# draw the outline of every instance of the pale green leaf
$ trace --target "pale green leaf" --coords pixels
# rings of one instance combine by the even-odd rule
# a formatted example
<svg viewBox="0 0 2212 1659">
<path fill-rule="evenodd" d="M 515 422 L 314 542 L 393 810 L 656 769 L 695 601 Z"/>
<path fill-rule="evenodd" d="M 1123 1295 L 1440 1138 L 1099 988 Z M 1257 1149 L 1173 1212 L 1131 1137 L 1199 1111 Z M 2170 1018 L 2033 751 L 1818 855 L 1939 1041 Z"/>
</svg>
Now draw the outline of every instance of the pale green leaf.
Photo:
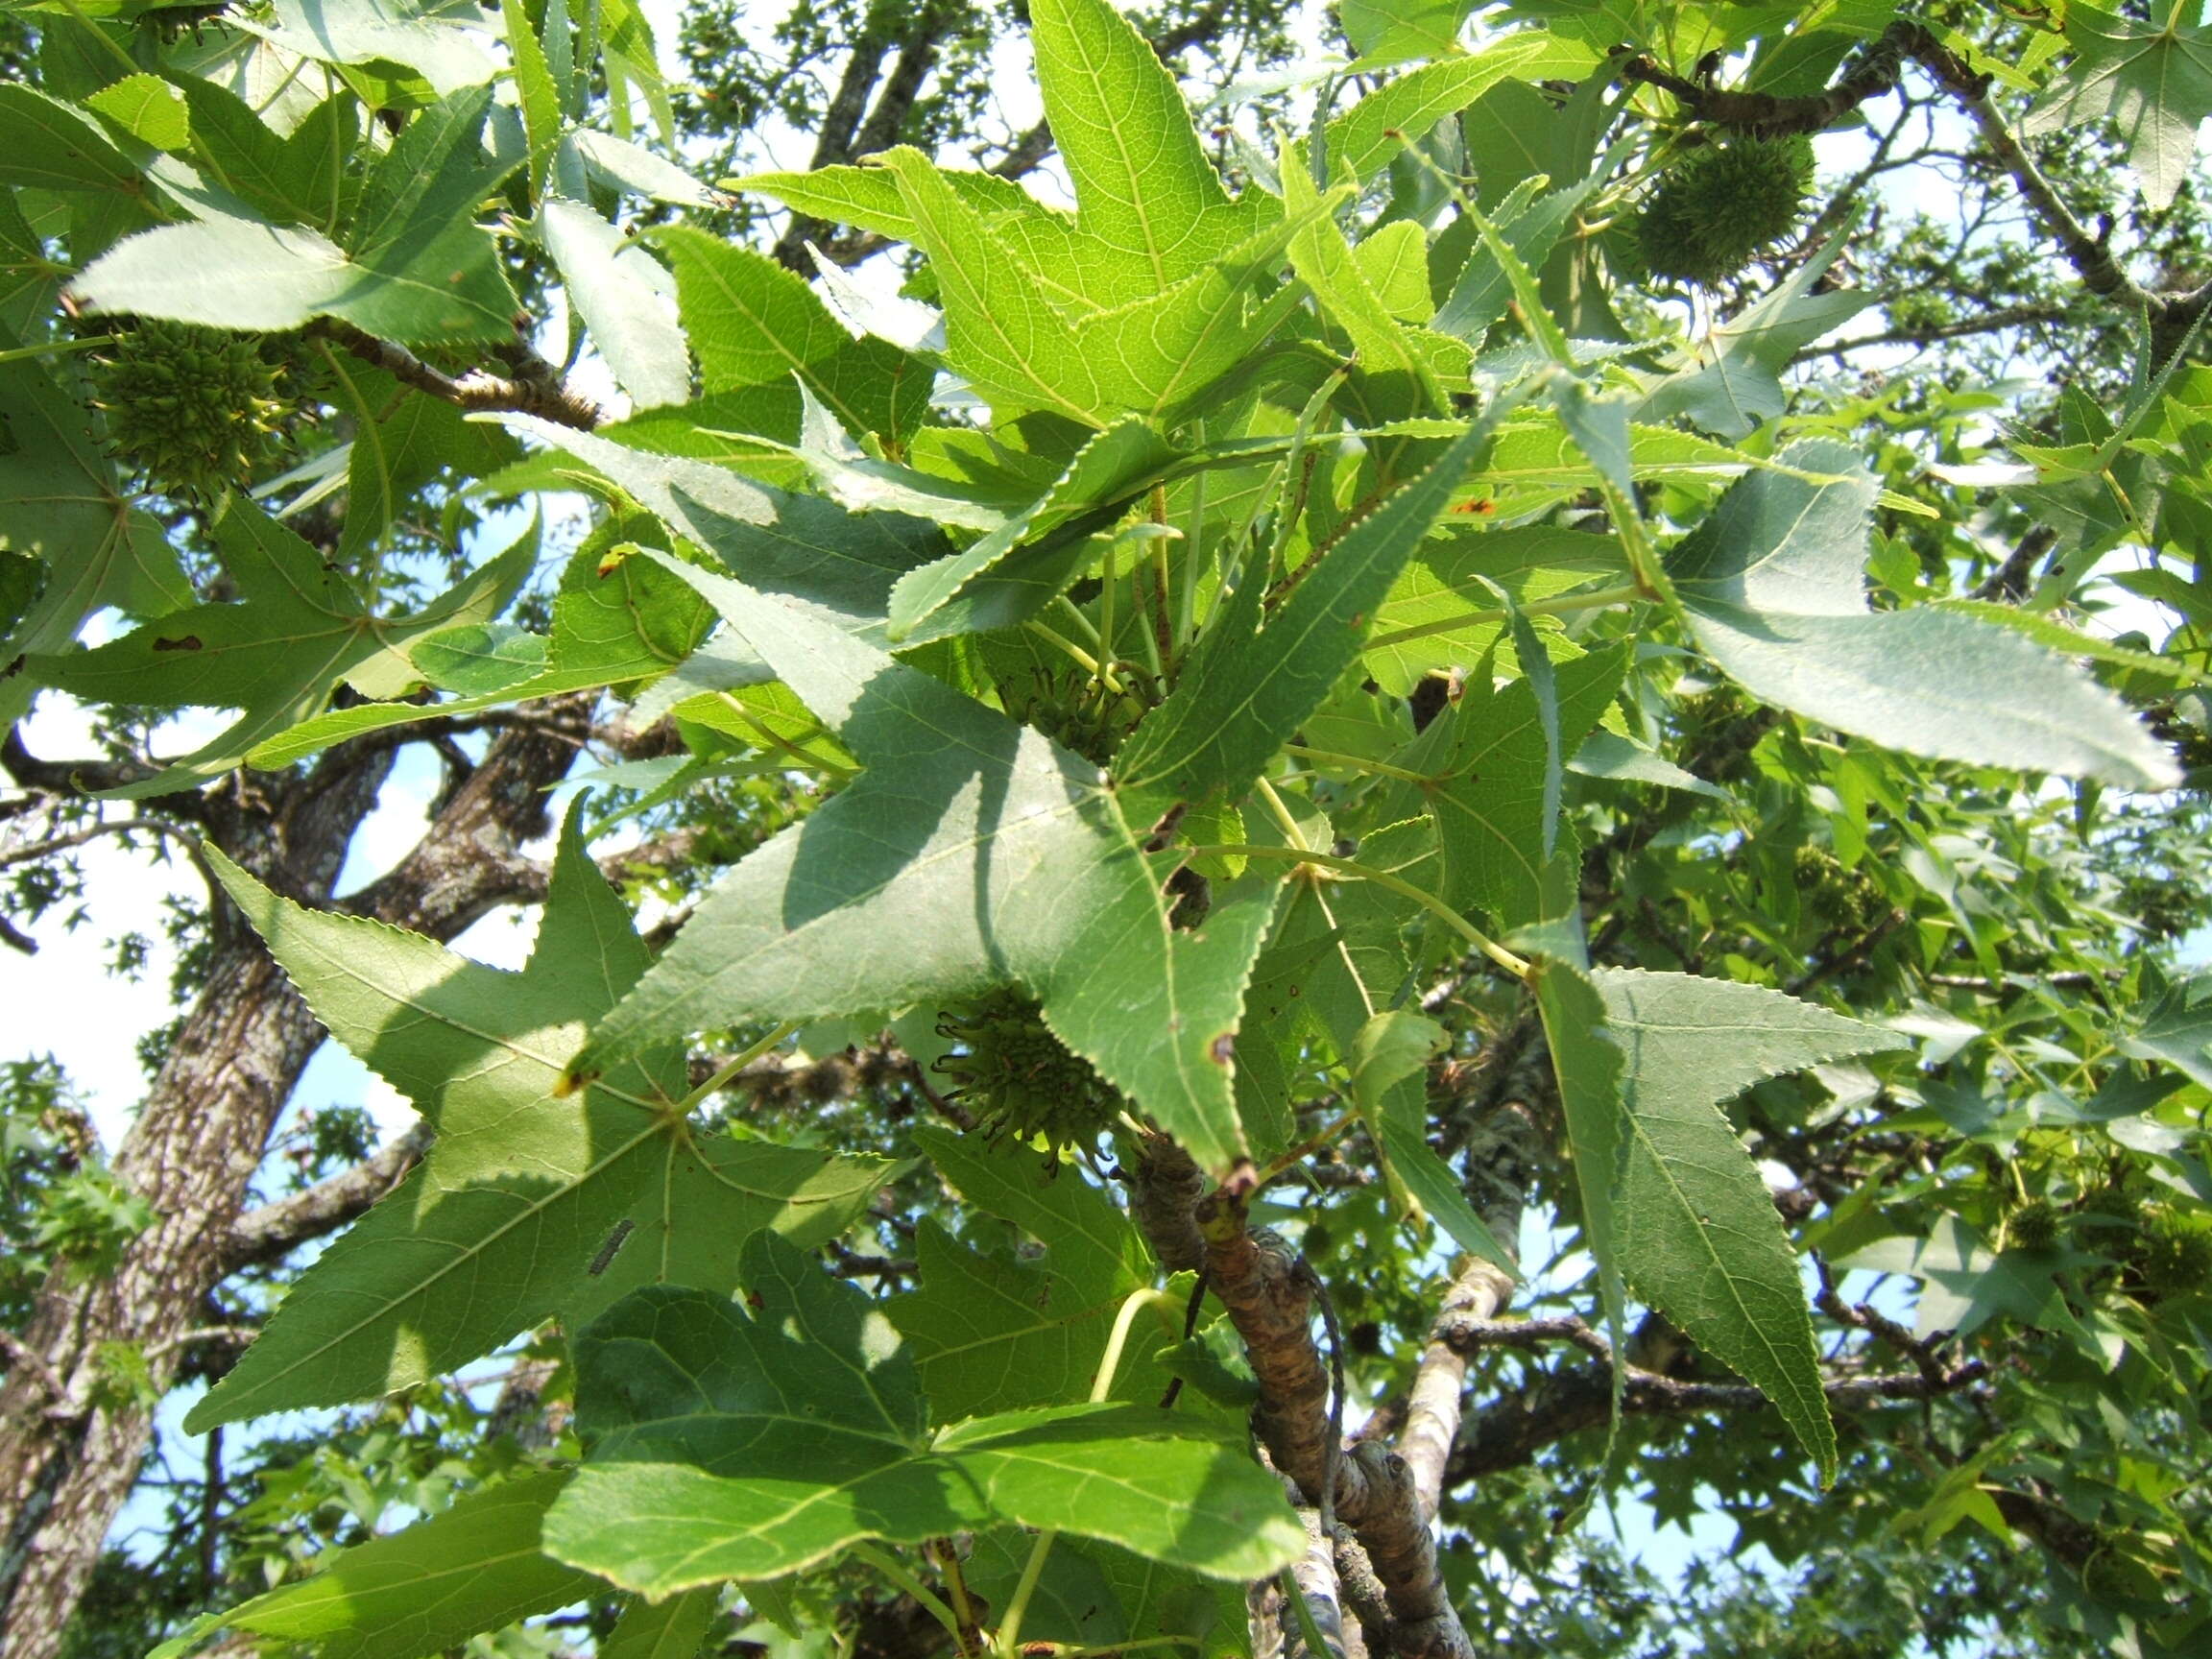
<svg viewBox="0 0 2212 1659">
<path fill-rule="evenodd" d="M 1329 200 L 1319 195 L 1294 156 L 1284 168 L 1291 268 L 1312 292 L 1325 315 L 1348 335 L 1363 379 L 1377 387 L 1376 409 L 1386 418 L 1439 414 L 1448 407 L 1444 381 L 1463 376 L 1472 353 L 1463 342 L 1402 324 L 1375 288 L 1340 227 L 1323 208 Z"/>
<path fill-rule="evenodd" d="M 1071 334 L 1072 350 L 1097 369 L 1102 417 L 1126 408 L 1173 426 L 1191 406 L 1201 406 L 1213 385 L 1246 360 L 1299 301 L 1296 287 L 1286 284 L 1262 297 L 1256 285 L 1282 266 L 1285 249 L 1294 234 L 1325 213 L 1334 198 L 1322 198 L 1292 216 L 1267 218 L 1253 234 L 1172 287 L 1076 320 Z"/>
<path fill-rule="evenodd" d="M 1104 0 L 1031 0 L 1030 12 L 1038 80 L 1047 120 L 1073 184 L 1080 231 L 1111 252 L 1119 275 L 1111 298 L 1129 299 L 1160 292 L 1192 274 L 1244 238 L 1249 216 L 1231 203 L 1200 143 L 1174 76 L 1130 21 Z"/>
<path fill-rule="evenodd" d="M 949 183 L 945 175 L 917 152 L 902 148 L 880 158 L 893 174 L 912 220 L 914 244 L 930 254 L 945 308 L 948 362 L 994 401 L 1000 420 L 1029 408 L 1051 410 L 1090 426 L 1103 424 L 1097 414 L 1106 404 L 1096 367 L 1073 349 L 1070 320 L 1048 300 L 1040 277 Z"/>
<path fill-rule="evenodd" d="M 537 947 L 519 974 L 481 967 L 428 940 L 368 920 L 307 910 L 277 898 L 210 850 L 218 875 L 328 1030 L 421 1110 L 437 1134 L 427 1157 L 404 1183 L 320 1257 L 237 1364 L 190 1415 L 196 1428 L 288 1408 L 369 1398 L 427 1381 L 556 1314 L 577 1322 L 637 1285 L 670 1282 L 731 1288 L 742 1239 L 768 1227 L 815 1242 L 845 1228 L 896 1169 L 887 1163 L 698 1135 L 675 1107 L 686 1089 L 682 1052 L 662 1048 L 583 1091 L 560 1093 L 562 1073 L 590 1022 L 631 986 L 648 959 L 623 904 L 588 857 L 573 814 L 564 833 Z"/>
<path fill-rule="evenodd" d="M 767 172 L 723 181 L 727 188 L 769 195 L 799 211 L 832 222 L 871 230 L 896 241 L 916 244 L 919 229 L 895 175 L 883 166 L 830 166 L 805 173 Z M 977 213 L 987 216 L 1011 215 L 1021 217 L 1051 211 L 1026 195 L 1018 183 L 993 174 L 972 171 L 943 170 L 940 175 L 949 189 L 965 199 Z"/>
<path fill-rule="evenodd" d="M 503 0 L 500 8 L 512 60 L 512 71 L 530 153 L 530 200 L 541 202 L 555 145 L 564 128 L 561 91 L 555 81 L 540 36 L 520 0 Z"/>
<path fill-rule="evenodd" d="M 1456 47 L 1459 30 L 1475 8 L 1475 0 L 1411 0 L 1411 4 L 1391 0 L 1343 0 L 1338 9 L 1340 25 L 1360 58 L 1377 61 L 1443 56 Z"/>
<path fill-rule="evenodd" d="M 647 199 L 689 206 L 709 207 L 728 205 L 728 198 L 703 184 L 677 166 L 637 144 L 604 133 L 576 129 L 564 134 L 560 144 L 579 156 L 593 177 L 601 182 Z"/>
<path fill-rule="evenodd" d="M 84 100 L 85 106 L 113 122 L 135 138 L 159 151 L 183 151 L 191 142 L 191 126 L 183 93 L 170 83 L 155 75 L 141 73 L 111 84 Z"/>
<path fill-rule="evenodd" d="M 424 15 L 422 9 L 404 0 L 273 0 L 271 19 L 249 14 L 235 19 L 233 25 L 299 57 L 321 62 L 347 64 L 393 63 L 414 70 L 441 96 L 491 82 L 500 66 L 469 32 Z"/>
<path fill-rule="evenodd" d="M 2022 129 L 2032 136 L 2059 132 L 2108 118 L 2115 124 L 2152 207 L 2163 210 L 2172 204 L 2195 159 L 2199 127 L 2212 111 L 2212 26 L 2182 23 L 2183 4 L 2162 28 L 2078 1 L 2063 12 L 2066 37 L 2077 55 L 2025 118 Z"/>
<path fill-rule="evenodd" d="M 471 226 L 462 226 L 424 244 L 381 247 L 373 259 L 353 257 L 319 232 L 206 213 L 193 223 L 158 227 L 121 243 L 80 275 L 73 289 L 90 307 L 245 330 L 278 332 L 300 327 L 317 316 L 332 316 L 404 344 L 512 339 L 516 304 L 487 234 Z"/>
<path fill-rule="evenodd" d="M 590 1597 L 604 1587 L 593 1577 L 550 1559 L 540 1551 L 540 1532 L 547 1509 L 569 1478 L 565 1473 L 535 1473 L 465 1496 L 442 1514 L 396 1534 L 333 1552 L 312 1575 L 249 1601 L 225 1616 L 226 1624 L 288 1643 L 310 1643 L 320 1659 L 410 1659 L 458 1647 L 469 1637 Z"/>
<path fill-rule="evenodd" d="M 1209 251 L 1163 287 L 1146 283 L 1109 308 L 1061 280 L 1084 271 L 1084 235 L 1062 226 L 1041 250 L 1020 245 L 1014 233 L 1059 223 L 1030 215 L 1014 222 L 987 219 L 946 173 L 912 149 L 899 149 L 880 158 L 895 175 L 914 223 L 914 243 L 930 254 L 944 302 L 948 363 L 992 399 L 1001 420 L 1029 408 L 1050 411 L 1097 427 L 1125 411 L 1158 417 L 1191 398 L 1247 355 L 1296 297 L 1284 290 L 1262 300 L 1253 292 L 1255 281 L 1279 265 L 1285 245 L 1299 227 L 1315 222 L 1323 207 L 1310 203 L 1289 223 L 1280 216 L 1235 215 L 1252 233 Z"/>
<path fill-rule="evenodd" d="M 1284 1567 L 1305 1550 L 1305 1534 L 1283 1496 L 1281 1480 L 1252 1460 L 1245 1423 L 1142 1406 L 1111 1404 L 1056 1407 L 971 1419 L 940 1433 L 935 1450 L 978 1486 L 991 1510 L 1025 1527 L 1052 1529 L 1118 1546 L 1132 1553 L 1212 1577 L 1244 1582 Z"/>
<path fill-rule="evenodd" d="M 539 223 L 547 249 L 560 271 L 569 302 L 581 317 L 617 382 L 637 409 L 683 402 L 690 397 L 691 377 L 685 334 L 676 322 L 674 282 L 642 247 L 587 205 L 549 196 L 541 206 Z"/>
<path fill-rule="evenodd" d="M 1326 155 L 1331 169 L 1345 168 L 1364 183 L 1407 143 L 1422 140 L 1439 120 L 1468 107 L 1500 83 L 1518 74 L 1544 51 L 1540 36 L 1517 35 L 1499 38 L 1473 56 L 1456 56 L 1394 78 L 1329 124 L 1325 132 Z"/>
<path fill-rule="evenodd" d="M 1862 582 L 1875 486 L 1853 450 L 1833 442 L 1810 441 L 1784 450 L 1782 463 L 1831 481 L 1763 470 L 1742 479 L 1668 558 L 1669 568 L 1697 641 L 1718 664 L 1755 695 L 1815 720 L 1916 755 L 2105 780 L 2133 789 L 2165 787 L 2179 778 L 2172 757 L 2113 695 L 2040 645 L 1956 612 L 1929 607 L 1870 613 Z"/>
<path fill-rule="evenodd" d="M 1604 1004 L 1607 1036 L 1622 1051 L 1620 1146 L 1614 1165 L 1613 1248 L 1631 1290 L 1672 1321 L 1698 1346 L 1764 1389 L 1829 1481 L 1838 1457 L 1799 1268 L 1764 1180 L 1718 1106 L 1758 1080 L 1847 1057 L 1911 1046 L 1903 1037 L 1760 987 L 1690 975 L 1600 969 L 1589 975 Z M 1576 1164 L 1587 1190 L 1595 1172 L 1582 1170 L 1579 1141 Z"/>
<path fill-rule="evenodd" d="M 699 362 L 703 389 L 709 394 L 760 384 L 788 384 L 794 376 L 850 431 L 902 439 L 920 422 L 926 409 L 932 373 L 925 365 L 879 338 L 854 339 L 803 280 L 768 257 L 687 228 L 674 227 L 656 232 L 655 242 L 667 252 L 675 274 L 685 327 Z"/>
<path fill-rule="evenodd" d="M 1739 441 L 1784 413 L 1789 401 L 1781 380 L 1799 350 L 1841 325 L 1876 301 L 1872 294 L 1844 290 L 1820 291 L 1816 286 L 1841 252 L 1849 234 L 1847 228 L 1756 303 L 1711 329 L 1692 363 L 1657 384 L 1635 414 L 1639 421 L 1654 422 L 1678 415 L 1721 437 Z"/>
<path fill-rule="evenodd" d="M 1725 802 L 1734 799 L 1727 791 L 1695 777 L 1646 746 L 1613 733 L 1601 731 L 1592 733 L 1575 751 L 1567 769 L 1583 776 L 1619 782 L 1646 784 L 1695 793 Z"/>
</svg>

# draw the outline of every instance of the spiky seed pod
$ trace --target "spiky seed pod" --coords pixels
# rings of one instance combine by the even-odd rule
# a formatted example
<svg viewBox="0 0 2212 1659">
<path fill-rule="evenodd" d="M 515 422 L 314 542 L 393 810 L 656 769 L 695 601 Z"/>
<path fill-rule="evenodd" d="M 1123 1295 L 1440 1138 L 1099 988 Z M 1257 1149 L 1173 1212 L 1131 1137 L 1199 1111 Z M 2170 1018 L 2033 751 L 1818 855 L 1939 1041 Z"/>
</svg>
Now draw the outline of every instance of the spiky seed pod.
<svg viewBox="0 0 2212 1659">
<path fill-rule="evenodd" d="M 2007 1219 L 2007 1235 L 2010 1242 L 2021 1249 L 2037 1252 L 2047 1251 L 2056 1247 L 2059 1240 L 2061 1218 L 2058 1211 L 2048 1198 L 2036 1197 L 2024 1202 L 2012 1210 Z"/>
<path fill-rule="evenodd" d="M 263 356 L 257 337 L 161 320 L 141 320 L 120 332 L 115 344 L 90 363 L 96 404 L 106 412 L 112 445 L 122 462 L 172 494 L 205 499 L 243 482 L 274 454 L 282 439 L 291 406 L 279 394 L 280 367 Z"/>
<path fill-rule="evenodd" d="M 938 1034 L 959 1045 L 959 1051 L 941 1058 L 933 1069 L 951 1081 L 961 1101 L 976 1114 L 977 1128 L 992 1138 L 1046 1139 L 1054 1148 L 1092 1143 L 1109 1126 L 1119 1105 L 1119 1096 L 1082 1058 L 1070 1051 L 1044 1022 L 1038 1003 L 1013 988 L 1000 988 L 978 998 L 966 1009 L 942 1015 Z"/>
<path fill-rule="evenodd" d="M 2212 1287 L 2212 1215 L 2161 1206 L 2147 1215 L 2136 1263 L 2144 1288 L 2160 1295 L 2178 1295 Z"/>
<path fill-rule="evenodd" d="M 1645 207 L 1637 228 L 1645 262 L 1653 275 L 1713 285 L 1743 270 L 1756 255 L 1788 234 L 1802 218 L 1815 174 L 1811 141 L 1801 134 L 1780 139 L 1737 138 L 1692 148 L 1673 163 Z"/>
<path fill-rule="evenodd" d="M 1861 934 L 1875 926 L 1888 909 L 1887 901 L 1877 883 L 1862 871 L 1847 868 L 1830 853 L 1809 844 L 1797 848 L 1793 856 L 1795 882 L 1809 906 L 1822 924 L 1842 933 Z"/>
</svg>

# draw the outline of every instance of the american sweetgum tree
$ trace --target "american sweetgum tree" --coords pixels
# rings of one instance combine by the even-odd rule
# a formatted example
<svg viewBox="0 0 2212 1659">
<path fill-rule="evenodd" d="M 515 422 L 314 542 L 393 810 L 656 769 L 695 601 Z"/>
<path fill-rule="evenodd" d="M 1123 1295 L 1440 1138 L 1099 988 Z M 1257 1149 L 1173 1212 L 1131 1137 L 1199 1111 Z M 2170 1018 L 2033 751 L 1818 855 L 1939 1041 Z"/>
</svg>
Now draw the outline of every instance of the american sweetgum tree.
<svg viewBox="0 0 2212 1659">
<path fill-rule="evenodd" d="M 2208 1017 L 2172 941 L 2200 920 L 2207 410 L 2191 167 L 2211 36 L 2179 6 L 2053 15 L 1780 5 L 1342 7 L 1346 64 L 1195 119 L 1170 60 L 1281 54 L 1281 14 L 1222 9 L 1134 21 L 1101 0 L 1030 0 L 1042 122 L 960 166 L 994 23 L 962 8 L 793 15 L 780 38 L 819 87 L 760 73 L 741 16 L 694 17 L 689 148 L 628 0 L 455 12 L 357 3 L 222 12 L 28 8 L 0 106 L 7 452 L 0 459 L 8 713 L 61 694 L 110 711 L 105 755 L 65 760 L 8 739 L 10 864 L 29 926 L 66 893 L 70 851 L 108 835 L 170 844 L 208 880 L 182 1012 L 132 1133 L 104 1166 L 49 1071 L 12 1074 L 10 1319 L 0 1429 L 0 1647 L 41 1658 L 138 1636 L 331 1652 L 877 1653 L 1676 1651 L 1690 1639 L 1812 1655 L 1971 1640 L 2030 1651 L 2185 1652 L 2202 1641 Z M 420 1126 L 375 1153 L 327 1141 L 282 1193 L 252 1186 L 303 1065 L 326 1032 L 406 1097 Z M 172 1389 L 210 1453 L 155 1595 L 132 1604 L 99 1552 Z M 1667 1519 L 1729 1514 L 1773 1574 L 1657 1604 L 1651 1578 L 1575 1523 L 1620 1495 Z M 345 851 L 406 755 L 446 768 L 424 839 L 394 869 L 341 894 Z M 510 902 L 543 905 L 526 966 L 486 968 L 447 942 Z M 1897 173 L 1948 165 L 1967 219 L 1885 220 Z M 306 1421 L 335 1437 L 224 1472 L 219 1430 Z M 746 134 L 778 118 L 817 134 L 811 168 L 751 166 Z M 585 498 L 585 531 L 556 548 L 512 502 Z M 588 751 L 606 763 L 556 825 L 544 794 Z M 509 1363 L 495 1410 L 448 1380 L 494 1354 Z M 717 96 L 735 179 L 694 179 Z M 173 755 L 154 723 L 193 708 L 227 711 Z M 2056 398 L 1994 378 L 2023 362 L 2066 373 Z M 1879 347 L 1894 377 L 1817 373 Z M 1023 184 L 1050 156 L 1072 208 Z"/>
</svg>

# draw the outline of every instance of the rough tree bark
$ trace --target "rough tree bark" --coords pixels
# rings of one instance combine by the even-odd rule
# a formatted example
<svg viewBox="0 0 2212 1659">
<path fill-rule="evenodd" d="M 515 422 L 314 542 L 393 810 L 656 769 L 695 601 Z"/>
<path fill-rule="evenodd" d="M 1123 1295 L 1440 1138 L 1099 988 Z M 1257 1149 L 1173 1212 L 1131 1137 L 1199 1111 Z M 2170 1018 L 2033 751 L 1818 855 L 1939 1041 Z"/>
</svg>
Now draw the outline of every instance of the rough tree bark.
<svg viewBox="0 0 2212 1659">
<path fill-rule="evenodd" d="M 156 1222 L 132 1241 L 111 1277 L 83 1284 L 61 1269 L 43 1286 L 31 1323 L 9 1341 L 9 1367 L 0 1386 L 0 1651 L 14 1659 L 53 1659 L 113 1519 L 136 1479 L 151 1435 L 151 1412 L 137 1400 L 103 1386 L 104 1358 L 125 1344 L 143 1353 L 156 1396 L 173 1380 L 207 1295 L 241 1256 L 209 1243 L 232 1238 L 249 1185 L 282 1108 L 325 1033 L 240 917 L 218 902 L 210 972 L 112 1165 L 116 1174 L 154 1208 Z M 499 904 L 539 895 L 543 872 L 518 850 L 548 828 L 543 788 L 564 775 L 582 745 L 589 698 L 546 704 L 528 724 L 501 734 L 402 865 L 345 906 L 445 939 Z M 374 804 L 392 764 L 390 747 L 360 745 L 332 752 L 308 772 L 275 778 L 236 774 L 193 806 L 210 841 L 273 887 L 307 903 L 328 902 L 354 831 Z M 10 764 L 19 782 L 32 782 L 19 746 L 11 744 Z M 41 781 L 69 776 L 66 768 L 37 766 Z"/>
</svg>

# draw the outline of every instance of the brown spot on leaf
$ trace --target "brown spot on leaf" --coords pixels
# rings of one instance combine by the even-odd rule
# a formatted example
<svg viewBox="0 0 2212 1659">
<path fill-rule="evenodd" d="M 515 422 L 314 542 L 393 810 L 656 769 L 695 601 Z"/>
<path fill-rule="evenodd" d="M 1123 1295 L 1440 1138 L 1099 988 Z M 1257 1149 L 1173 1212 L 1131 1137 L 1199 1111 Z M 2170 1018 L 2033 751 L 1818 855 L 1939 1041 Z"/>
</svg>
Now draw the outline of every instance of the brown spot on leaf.
<svg viewBox="0 0 2212 1659">
<path fill-rule="evenodd" d="M 1234 1037 L 1232 1033 L 1224 1032 L 1214 1038 L 1209 1046 L 1209 1057 L 1216 1064 L 1226 1066 L 1232 1062 L 1234 1054 Z"/>
<path fill-rule="evenodd" d="M 203 641 L 195 635 L 187 635 L 173 638 L 156 637 L 152 643 L 152 648 L 157 652 L 180 651 L 198 651 L 203 649 Z"/>
</svg>

